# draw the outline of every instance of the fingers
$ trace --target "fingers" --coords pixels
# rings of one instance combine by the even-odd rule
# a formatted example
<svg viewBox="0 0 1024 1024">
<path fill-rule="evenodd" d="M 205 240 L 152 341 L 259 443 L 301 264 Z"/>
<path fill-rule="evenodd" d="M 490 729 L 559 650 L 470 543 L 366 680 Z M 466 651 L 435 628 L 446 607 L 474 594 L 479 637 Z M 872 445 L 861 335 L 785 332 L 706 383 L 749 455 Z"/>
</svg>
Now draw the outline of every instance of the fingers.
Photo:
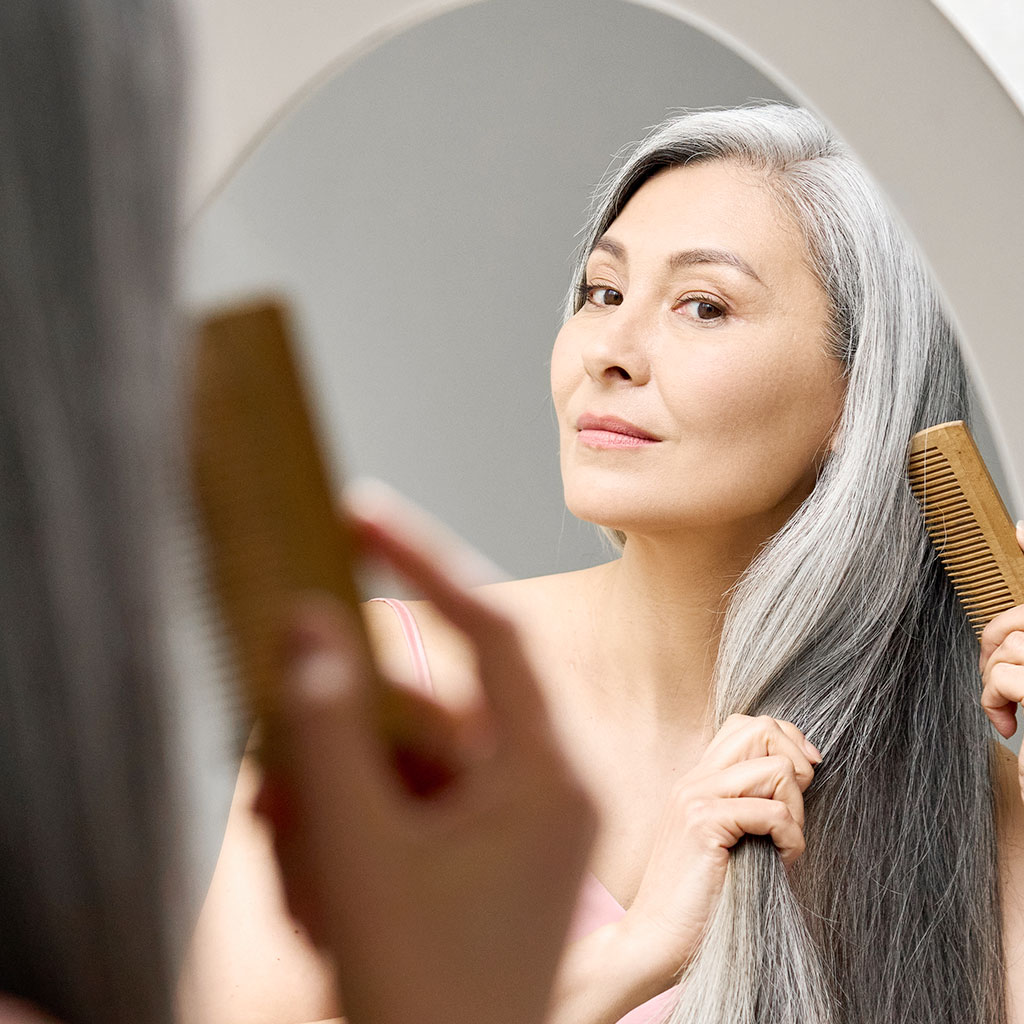
<svg viewBox="0 0 1024 1024">
<path fill-rule="evenodd" d="M 789 867 L 804 851 L 806 846 L 801 823 L 794 815 L 790 804 L 782 801 L 750 796 L 723 798 L 704 796 L 690 799 L 686 811 L 687 824 L 698 836 L 705 835 L 713 845 L 726 850 L 732 849 L 745 834 L 770 836 L 784 864 Z"/>
<path fill-rule="evenodd" d="M 789 866 L 802 855 L 806 847 L 801 825 L 794 819 L 788 807 L 783 803 L 752 798 L 740 798 L 730 802 L 730 811 L 739 830 L 735 842 L 744 834 L 769 835 L 777 849 L 784 865 Z"/>
<path fill-rule="evenodd" d="M 992 619 L 985 628 L 981 636 L 981 648 L 979 660 L 979 670 L 983 672 L 990 657 L 1011 632 L 1024 630 L 1024 605 L 1019 605 L 1004 612 Z M 1024 552 L 1024 519 L 1016 524 L 1016 538 L 1019 545 Z"/>
<path fill-rule="evenodd" d="M 288 664 L 283 676 L 277 754 L 266 772 L 254 809 L 271 824 L 288 908 L 317 944 L 325 942 L 331 889 L 345 870 L 345 852 L 359 846 L 382 851 L 418 829 L 419 820 L 412 812 L 422 791 L 423 772 L 441 763 L 441 755 L 427 762 L 412 746 L 395 746 L 394 726 L 397 722 L 410 741 L 425 737 L 426 749 L 452 747 L 443 727 L 444 710 L 418 697 L 394 692 L 389 721 L 380 716 L 391 687 L 377 678 L 365 657 L 360 625 L 353 612 L 334 599 L 317 595 L 304 598 L 294 613 Z M 394 718 L 396 709 L 404 714 L 400 723 Z"/>
<path fill-rule="evenodd" d="M 1012 633 L 1024 631 L 1024 605 L 1019 605 L 1001 613 L 990 621 L 981 634 L 981 649 L 979 659 L 979 670 L 984 673 L 989 662 L 993 655 Z"/>
<path fill-rule="evenodd" d="M 803 834 L 804 810 L 803 794 L 813 779 L 815 765 L 821 762 L 821 754 L 792 723 L 766 716 L 755 717 L 732 715 L 724 724 L 709 746 L 696 770 L 688 775 L 678 797 L 689 807 L 684 811 L 691 820 L 696 806 L 697 819 L 712 827 L 721 845 L 731 849 L 744 833 L 770 835 L 784 863 L 788 865 L 801 855 L 805 847 Z"/>
<path fill-rule="evenodd" d="M 734 715 L 729 717 L 709 745 L 702 762 L 709 770 L 718 771 L 738 762 L 765 756 L 779 755 L 788 758 L 793 764 L 796 778 L 801 790 L 805 790 L 814 777 L 814 765 L 820 763 L 822 756 L 797 727 L 791 723 L 765 716 L 755 717 Z"/>
<path fill-rule="evenodd" d="M 281 715 L 289 763 L 283 767 L 301 782 L 299 789 L 307 808 L 353 806 L 360 811 L 386 807 L 392 797 L 387 782 L 391 771 L 385 747 L 377 726 L 371 670 L 366 664 L 358 625 L 350 611 L 329 598 L 311 597 L 304 600 L 295 613 L 289 666 L 284 673 Z"/>
<path fill-rule="evenodd" d="M 393 505 L 369 518 L 360 511 L 352 513 L 354 529 L 365 547 L 382 558 L 419 589 L 449 621 L 464 633 L 474 649 L 478 661 L 480 681 L 498 724 L 514 735 L 527 735 L 546 720 L 543 703 L 514 626 L 508 618 L 466 587 L 459 577 L 458 568 L 443 564 L 429 548 L 422 546 L 423 526 L 399 508 Z M 410 539 L 419 533 L 420 541 Z"/>
<path fill-rule="evenodd" d="M 983 709 L 999 733 L 1008 739 L 1016 730 L 1016 707 L 1024 701 L 1024 605 L 1018 605 L 1000 614 L 990 621 L 982 633 L 979 666 L 984 684 L 981 700 Z M 1016 539 L 1024 551 L 1024 522 L 1017 522 Z"/>
<path fill-rule="evenodd" d="M 788 757 L 781 755 L 772 755 L 739 762 L 704 780 L 702 787 L 703 795 L 728 800 L 743 798 L 758 798 L 770 801 L 777 801 L 786 806 L 798 827 L 802 829 L 804 821 L 803 788 L 797 777 L 794 764 Z"/>
<path fill-rule="evenodd" d="M 727 849 L 732 848 L 745 833 L 770 835 L 785 863 L 789 864 L 802 854 L 805 847 L 803 832 L 804 819 L 803 788 L 798 780 L 794 763 L 785 755 L 772 755 L 742 761 L 704 778 L 686 782 L 674 796 L 683 816 L 691 826 L 710 833 L 718 844 Z"/>
<path fill-rule="evenodd" d="M 986 666 L 983 676 L 984 685 L 981 698 L 983 710 L 1001 735 L 1008 738 L 1016 732 L 1016 710 L 1018 705 L 1024 702 L 1024 632 L 1016 631 L 1009 634 L 994 651 Z"/>
<path fill-rule="evenodd" d="M 345 491 L 345 513 L 356 519 L 389 524 L 392 532 L 402 532 L 418 548 L 429 552 L 467 587 L 476 587 L 509 579 L 508 575 L 480 552 L 468 544 L 443 523 L 403 496 L 393 488 L 379 480 L 363 478 L 349 484 Z"/>
</svg>

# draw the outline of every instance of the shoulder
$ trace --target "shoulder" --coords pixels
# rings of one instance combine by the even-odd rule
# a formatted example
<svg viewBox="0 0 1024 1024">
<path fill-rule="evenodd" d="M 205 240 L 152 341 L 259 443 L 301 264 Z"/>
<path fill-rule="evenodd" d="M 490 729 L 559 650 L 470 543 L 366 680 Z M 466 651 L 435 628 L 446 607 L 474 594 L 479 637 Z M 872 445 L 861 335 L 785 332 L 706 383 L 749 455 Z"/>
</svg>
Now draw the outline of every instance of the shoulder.
<svg viewBox="0 0 1024 1024">
<path fill-rule="evenodd" d="M 600 565 L 591 568 L 493 584 L 480 588 L 480 593 L 493 601 L 523 627 L 529 629 L 540 623 L 549 621 L 552 613 L 559 615 L 571 615 L 593 592 L 607 572 L 608 565 Z"/>
<path fill-rule="evenodd" d="M 402 601 L 402 605 L 411 617 L 413 631 L 421 638 L 435 695 L 445 702 L 458 702 L 469 696 L 469 682 L 473 675 L 473 653 L 465 638 L 427 601 Z M 415 688 L 413 663 L 414 655 L 411 639 L 396 609 L 384 601 L 374 600 L 360 605 L 372 652 L 378 665 L 385 675 L 399 683 Z"/>
<path fill-rule="evenodd" d="M 1024 801 L 1022 797 L 1018 760 L 1005 745 L 996 742 L 995 765 L 995 779 L 1004 947 L 1008 985 L 1009 1006 L 1008 1021 L 1024 1023 Z"/>
<path fill-rule="evenodd" d="M 569 632 L 565 627 L 585 601 L 603 567 L 593 569 L 501 582 L 480 587 L 476 592 L 507 616 L 516 625 L 525 650 L 545 660 L 550 660 L 553 645 L 558 645 Z M 423 641 L 432 680 L 439 698 L 445 701 L 459 701 L 471 697 L 475 686 L 475 658 L 470 644 L 429 601 L 405 601 Z M 373 653 L 383 671 L 400 682 L 411 679 L 412 659 L 408 639 L 394 609 L 381 601 L 369 601 L 361 606 Z"/>
</svg>

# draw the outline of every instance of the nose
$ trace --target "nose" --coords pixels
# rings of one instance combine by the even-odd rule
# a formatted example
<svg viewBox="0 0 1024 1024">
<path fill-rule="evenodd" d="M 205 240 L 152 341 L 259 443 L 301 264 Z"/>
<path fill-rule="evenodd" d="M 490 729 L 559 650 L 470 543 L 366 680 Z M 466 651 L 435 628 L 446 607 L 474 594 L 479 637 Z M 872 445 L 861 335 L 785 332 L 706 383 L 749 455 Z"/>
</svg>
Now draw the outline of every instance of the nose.
<svg viewBox="0 0 1024 1024">
<path fill-rule="evenodd" d="M 640 311 L 629 306 L 628 299 L 606 316 L 592 323 L 582 350 L 583 363 L 587 373 L 595 382 L 605 385 L 624 383 L 641 386 L 650 381 L 651 369 L 649 349 L 654 327 Z"/>
</svg>

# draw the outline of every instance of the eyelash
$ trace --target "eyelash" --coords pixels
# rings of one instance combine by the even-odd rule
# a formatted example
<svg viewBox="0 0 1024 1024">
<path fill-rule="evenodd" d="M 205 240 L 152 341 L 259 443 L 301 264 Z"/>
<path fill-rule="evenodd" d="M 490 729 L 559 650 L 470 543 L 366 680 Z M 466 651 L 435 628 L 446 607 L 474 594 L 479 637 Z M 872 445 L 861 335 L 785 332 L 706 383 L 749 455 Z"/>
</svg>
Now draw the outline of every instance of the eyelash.
<svg viewBox="0 0 1024 1024">
<path fill-rule="evenodd" d="M 689 293 L 678 304 L 687 304 L 693 302 L 700 304 L 706 304 L 711 306 L 718 311 L 718 316 L 711 318 L 697 318 L 706 322 L 712 322 L 718 320 L 723 319 L 727 316 L 727 312 L 724 306 L 720 301 L 709 295 L 702 293 Z"/>
<path fill-rule="evenodd" d="M 699 304 L 706 304 L 717 310 L 720 315 L 710 318 L 696 318 L 708 323 L 723 319 L 727 316 L 727 311 L 721 302 L 709 294 L 699 293 L 690 293 L 681 298 L 675 305 L 683 305 L 695 302 Z M 594 285 L 584 282 L 578 287 L 578 302 L 580 307 L 593 302 L 593 293 L 601 290 L 618 291 L 610 286 L 604 285 Z"/>
</svg>

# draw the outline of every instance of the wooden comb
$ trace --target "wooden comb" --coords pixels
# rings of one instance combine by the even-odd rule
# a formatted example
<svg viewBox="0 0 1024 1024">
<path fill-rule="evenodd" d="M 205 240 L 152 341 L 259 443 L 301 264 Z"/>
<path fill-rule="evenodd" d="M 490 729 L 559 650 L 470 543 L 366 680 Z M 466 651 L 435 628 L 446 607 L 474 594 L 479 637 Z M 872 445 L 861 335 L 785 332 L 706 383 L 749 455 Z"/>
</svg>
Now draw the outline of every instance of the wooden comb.
<svg viewBox="0 0 1024 1024">
<path fill-rule="evenodd" d="M 928 532 L 978 637 L 990 620 L 1003 611 L 1024 602 L 1024 556 L 1016 539 L 1015 529 L 975 443 L 963 421 L 951 421 L 915 433 L 911 441 L 908 470 L 912 491 L 921 505 Z"/>
<path fill-rule="evenodd" d="M 263 763 L 287 761 L 277 728 L 285 630 L 289 611 L 299 594 L 313 591 L 329 594 L 353 611 L 353 620 L 361 626 L 353 567 L 353 541 L 337 502 L 303 390 L 283 305 L 273 301 L 260 301 L 211 316 L 200 327 L 196 356 L 190 446 L 193 485 L 206 536 L 205 563 L 219 606 L 247 706 L 261 728 L 258 753 Z M 453 776 L 441 753 L 449 741 L 424 701 L 379 681 L 373 669 L 368 639 L 360 629 L 358 636 L 367 669 L 375 680 L 375 704 L 379 726 L 408 788 L 422 794 L 439 788 Z"/>
</svg>

